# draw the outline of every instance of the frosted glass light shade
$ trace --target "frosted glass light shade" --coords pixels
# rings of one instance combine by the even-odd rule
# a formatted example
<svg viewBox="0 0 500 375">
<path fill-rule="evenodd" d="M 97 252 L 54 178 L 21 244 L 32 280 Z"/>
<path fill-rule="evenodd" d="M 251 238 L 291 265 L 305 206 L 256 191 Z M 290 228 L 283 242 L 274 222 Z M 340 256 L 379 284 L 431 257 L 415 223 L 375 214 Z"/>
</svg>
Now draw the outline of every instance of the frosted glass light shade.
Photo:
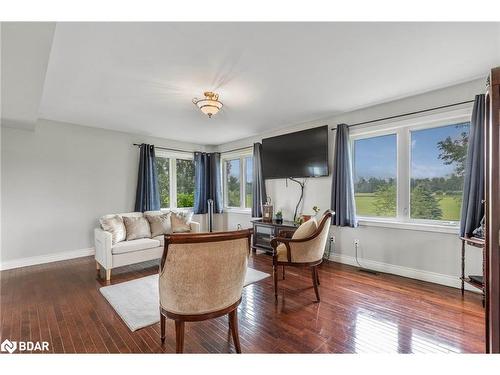
<svg viewBox="0 0 500 375">
<path fill-rule="evenodd" d="M 203 99 L 196 99 L 198 98 L 193 99 L 193 103 L 205 114 L 210 118 L 215 114 L 219 112 L 223 105 L 218 99 L 218 94 L 210 92 L 204 92 L 205 98 Z"/>
</svg>

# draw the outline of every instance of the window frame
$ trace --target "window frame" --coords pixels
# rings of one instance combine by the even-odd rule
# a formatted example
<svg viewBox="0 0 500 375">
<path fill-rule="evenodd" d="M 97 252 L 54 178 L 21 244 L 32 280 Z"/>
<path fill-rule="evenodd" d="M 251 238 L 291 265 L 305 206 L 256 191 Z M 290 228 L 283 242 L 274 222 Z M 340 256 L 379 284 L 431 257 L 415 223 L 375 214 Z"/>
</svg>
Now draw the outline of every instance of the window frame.
<svg viewBox="0 0 500 375">
<path fill-rule="evenodd" d="M 396 177 L 395 175 L 396 183 L 396 217 L 386 216 L 361 216 L 357 215 L 357 219 L 372 220 L 370 219 L 389 221 L 393 221 L 397 220 L 400 216 L 399 211 L 400 204 L 399 199 L 399 167 L 398 163 L 399 155 L 399 137 L 397 131 L 387 131 L 383 130 L 372 133 L 355 136 L 350 135 L 350 145 L 349 145 L 352 158 L 352 174 L 354 177 L 355 167 L 354 163 L 355 159 L 355 146 L 354 148 L 355 141 L 360 140 L 373 138 L 392 135 L 395 135 L 396 139 Z"/>
<path fill-rule="evenodd" d="M 157 149 L 155 152 L 155 157 L 168 158 L 169 160 L 169 183 L 170 187 L 169 196 L 170 207 L 161 207 L 161 209 L 168 209 L 193 210 L 194 207 L 177 207 L 177 160 L 189 160 L 194 161 L 194 154 L 187 152 L 181 152 L 165 150 Z"/>
<path fill-rule="evenodd" d="M 223 201 L 224 210 L 230 212 L 251 213 L 251 207 L 245 207 L 246 203 L 246 165 L 247 163 L 246 158 L 248 157 L 252 158 L 253 163 L 253 148 L 248 148 L 237 152 L 232 152 L 222 153 L 221 158 L 222 177 Z M 240 164 L 240 204 L 238 207 L 232 206 L 228 206 L 228 194 L 227 183 L 226 162 L 230 161 L 233 160 L 239 160 Z"/>
<path fill-rule="evenodd" d="M 427 230 L 437 232 L 458 233 L 459 221 L 434 220 L 426 219 L 415 219 L 410 217 L 411 171 L 411 131 L 422 130 L 436 128 L 470 121 L 472 110 L 472 106 L 468 105 L 462 108 L 401 120 L 388 121 L 374 125 L 365 125 L 353 128 L 350 132 L 350 149 L 354 159 L 354 140 L 363 139 L 392 134 L 396 134 L 396 164 L 397 168 L 396 177 L 396 218 L 390 218 L 362 216 L 358 216 L 359 224 L 407 229 Z M 354 163 L 352 166 L 354 174 Z"/>
</svg>

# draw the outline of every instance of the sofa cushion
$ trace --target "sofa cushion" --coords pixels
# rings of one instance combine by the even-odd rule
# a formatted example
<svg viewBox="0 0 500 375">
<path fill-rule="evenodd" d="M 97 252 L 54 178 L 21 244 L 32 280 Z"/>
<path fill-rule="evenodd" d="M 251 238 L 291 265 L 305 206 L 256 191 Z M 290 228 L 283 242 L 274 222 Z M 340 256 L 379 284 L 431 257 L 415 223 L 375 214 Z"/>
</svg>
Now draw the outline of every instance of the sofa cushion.
<svg viewBox="0 0 500 375">
<path fill-rule="evenodd" d="M 312 218 L 300 225 L 298 229 L 293 233 L 292 239 L 303 239 L 308 237 L 314 234 L 316 231 L 318 227 L 317 222 L 315 218 Z"/>
<path fill-rule="evenodd" d="M 156 237 L 161 235 L 168 234 L 172 233 L 171 222 L 170 218 L 171 214 L 169 211 L 168 213 L 163 213 L 155 214 L 145 213 L 145 217 L 148 221 L 150 225 L 151 237 Z"/>
<path fill-rule="evenodd" d="M 151 238 L 151 232 L 149 222 L 143 216 L 137 217 L 130 217 L 124 216 L 123 219 L 126 229 L 126 237 L 127 241 L 143 238 Z"/>
<path fill-rule="evenodd" d="M 114 244 L 126 240 L 126 228 L 123 221 L 122 217 L 118 215 L 108 215 L 100 218 L 99 221 L 101 226 L 104 231 L 111 233 L 112 237 L 112 243 Z"/>
<path fill-rule="evenodd" d="M 144 250 L 157 247 L 160 247 L 160 243 L 157 239 L 144 238 L 128 241 L 123 241 L 112 246 L 112 254 L 120 254 L 137 251 Z"/>
<path fill-rule="evenodd" d="M 165 237 L 164 235 L 160 235 L 155 237 L 152 239 L 158 240 L 160 242 L 160 246 L 162 246 L 163 248 L 164 244 Z"/>
<path fill-rule="evenodd" d="M 189 232 L 191 231 L 190 224 L 191 221 L 193 216 L 193 212 L 189 211 L 180 211 L 178 212 L 172 212 L 171 217 L 172 232 L 175 233 L 180 233 Z"/>
</svg>

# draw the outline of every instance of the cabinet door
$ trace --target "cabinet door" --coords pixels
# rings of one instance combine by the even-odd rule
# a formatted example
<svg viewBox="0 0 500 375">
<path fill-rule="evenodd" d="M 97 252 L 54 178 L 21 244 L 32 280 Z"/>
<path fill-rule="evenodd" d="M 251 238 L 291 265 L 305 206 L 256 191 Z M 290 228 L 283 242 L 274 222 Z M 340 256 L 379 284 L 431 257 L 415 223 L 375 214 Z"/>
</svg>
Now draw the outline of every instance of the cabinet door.
<svg viewBox="0 0 500 375">
<path fill-rule="evenodd" d="M 270 243 L 271 238 L 274 234 L 273 227 L 264 225 L 256 225 L 258 224 L 254 225 L 254 237 L 255 241 L 254 245 L 260 247 L 271 248 Z"/>
</svg>

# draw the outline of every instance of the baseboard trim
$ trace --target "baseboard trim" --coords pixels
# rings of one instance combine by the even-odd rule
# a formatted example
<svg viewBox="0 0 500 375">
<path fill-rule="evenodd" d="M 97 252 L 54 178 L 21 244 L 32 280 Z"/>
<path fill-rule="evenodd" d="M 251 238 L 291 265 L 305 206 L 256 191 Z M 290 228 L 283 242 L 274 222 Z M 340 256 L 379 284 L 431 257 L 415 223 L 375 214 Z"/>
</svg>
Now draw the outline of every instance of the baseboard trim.
<svg viewBox="0 0 500 375">
<path fill-rule="evenodd" d="M 0 263 L 0 270 L 6 270 L 48 263 L 72 259 L 94 255 L 96 250 L 93 248 L 87 248 L 85 249 L 81 249 L 61 252 L 37 256 L 17 259 L 6 261 Z"/>
<path fill-rule="evenodd" d="M 364 267 L 376 271 L 410 278 L 433 283 L 460 289 L 461 287 L 461 282 L 459 278 L 448 275 L 422 270 L 401 266 L 375 261 L 374 260 L 358 258 L 359 263 Z M 355 258 L 351 256 L 340 254 L 333 254 L 330 258 L 332 261 L 357 267 L 358 265 Z M 465 289 L 473 292 L 477 292 L 479 291 L 466 283 Z"/>
</svg>

